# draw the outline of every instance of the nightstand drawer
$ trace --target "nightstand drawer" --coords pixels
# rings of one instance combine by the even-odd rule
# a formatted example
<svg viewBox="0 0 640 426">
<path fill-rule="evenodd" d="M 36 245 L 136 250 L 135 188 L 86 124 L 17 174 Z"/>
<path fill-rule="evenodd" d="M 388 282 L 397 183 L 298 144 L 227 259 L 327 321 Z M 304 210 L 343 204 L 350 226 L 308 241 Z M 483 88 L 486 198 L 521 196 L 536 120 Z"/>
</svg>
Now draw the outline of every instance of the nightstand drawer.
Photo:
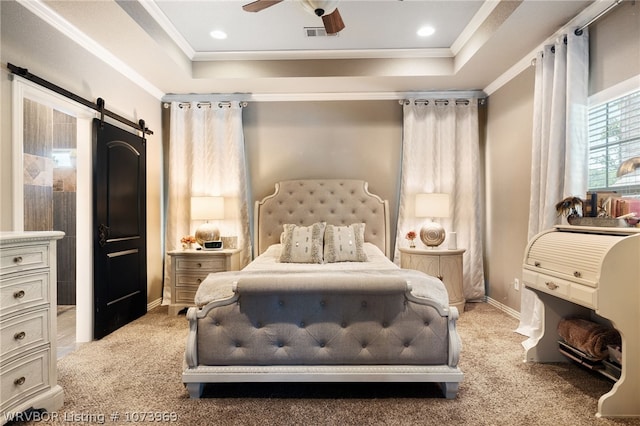
<svg viewBox="0 0 640 426">
<path fill-rule="evenodd" d="M 17 361 L 10 363 L 3 367 L 0 376 L 0 382 L 2 398 L 0 410 L 4 411 L 6 407 L 8 407 L 18 403 L 22 400 L 33 396 L 49 387 L 49 367 L 50 352 L 48 348 L 47 349 L 31 354 L 25 356 Z"/>
<path fill-rule="evenodd" d="M 45 309 L 26 314 L 14 316 L 4 321 L 0 322 L 0 350 L 2 359 L 7 359 L 16 354 L 45 343 L 49 343 L 49 310 Z"/>
<path fill-rule="evenodd" d="M 0 250 L 0 274 L 4 275 L 19 271 L 25 271 L 35 269 L 48 267 L 49 253 L 48 245 L 37 245 L 17 248 L 9 248 Z"/>
<path fill-rule="evenodd" d="M 176 287 L 188 287 L 193 289 L 197 289 L 198 287 L 204 280 L 208 274 L 205 270 L 202 274 L 177 274 L 175 283 Z"/>
<path fill-rule="evenodd" d="M 196 257 L 193 256 L 189 257 L 178 257 L 176 260 L 176 272 L 187 271 L 192 271 L 203 270 L 208 272 L 219 272 L 225 270 L 225 263 L 226 261 L 224 257 Z"/>
<path fill-rule="evenodd" d="M 20 310 L 41 304 L 48 303 L 49 299 L 49 274 L 48 273 L 38 273 L 0 281 L 0 314 L 5 315 Z"/>
<path fill-rule="evenodd" d="M 172 300 L 172 302 L 177 303 L 183 303 L 193 305 L 197 289 L 183 288 L 176 288 L 175 300 Z"/>
</svg>

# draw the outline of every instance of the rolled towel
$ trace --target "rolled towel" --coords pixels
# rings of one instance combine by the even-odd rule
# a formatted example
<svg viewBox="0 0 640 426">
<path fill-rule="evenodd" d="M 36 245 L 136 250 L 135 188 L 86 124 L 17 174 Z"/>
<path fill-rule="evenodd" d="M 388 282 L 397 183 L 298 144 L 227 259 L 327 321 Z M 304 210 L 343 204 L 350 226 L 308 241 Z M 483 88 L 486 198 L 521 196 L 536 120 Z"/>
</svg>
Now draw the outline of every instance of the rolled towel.
<svg viewBox="0 0 640 426">
<path fill-rule="evenodd" d="M 562 319 L 558 324 L 558 334 L 571 346 L 585 353 L 589 356 L 599 360 L 606 358 L 608 354 L 608 350 L 607 345 L 621 345 L 621 337 L 618 331 L 614 329 L 588 320 L 577 318 L 571 319 Z"/>
</svg>

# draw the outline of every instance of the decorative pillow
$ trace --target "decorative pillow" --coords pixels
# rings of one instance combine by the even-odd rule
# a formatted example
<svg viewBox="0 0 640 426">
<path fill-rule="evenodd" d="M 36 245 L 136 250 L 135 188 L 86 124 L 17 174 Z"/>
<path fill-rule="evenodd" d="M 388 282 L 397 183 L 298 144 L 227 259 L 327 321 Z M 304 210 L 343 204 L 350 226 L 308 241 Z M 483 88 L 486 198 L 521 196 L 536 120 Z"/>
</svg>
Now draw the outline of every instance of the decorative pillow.
<svg viewBox="0 0 640 426">
<path fill-rule="evenodd" d="M 285 224 L 282 239 L 282 248 L 280 258 L 280 262 L 287 263 L 323 263 L 323 240 L 326 222 L 319 222 L 306 227 L 293 224 Z"/>
<path fill-rule="evenodd" d="M 367 257 L 364 248 L 364 237 L 365 223 L 356 223 L 348 226 L 341 226 L 327 225 L 325 231 L 324 240 L 324 258 L 325 262 L 330 263 L 350 261 L 357 262 L 367 262 Z"/>
</svg>

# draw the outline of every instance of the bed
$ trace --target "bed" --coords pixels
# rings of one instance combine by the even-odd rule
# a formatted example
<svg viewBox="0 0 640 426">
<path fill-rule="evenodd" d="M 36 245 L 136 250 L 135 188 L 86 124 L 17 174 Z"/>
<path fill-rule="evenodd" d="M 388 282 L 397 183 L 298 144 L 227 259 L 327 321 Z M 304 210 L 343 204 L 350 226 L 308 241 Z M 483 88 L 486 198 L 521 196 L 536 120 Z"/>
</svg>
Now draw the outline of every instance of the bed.
<svg viewBox="0 0 640 426">
<path fill-rule="evenodd" d="M 388 202 L 369 192 L 365 180 L 294 180 L 277 183 L 273 194 L 256 203 L 254 213 L 254 249 L 256 258 L 241 271 L 210 274 L 199 287 L 194 306 L 187 311 L 189 330 L 182 378 L 192 399 L 201 397 L 206 383 L 269 382 L 435 382 L 441 386 L 445 398 L 455 398 L 464 375 L 457 366 L 462 346 L 456 328 L 457 308 L 448 306 L 448 296 L 442 281 L 417 271 L 401 269 L 391 261 Z"/>
</svg>

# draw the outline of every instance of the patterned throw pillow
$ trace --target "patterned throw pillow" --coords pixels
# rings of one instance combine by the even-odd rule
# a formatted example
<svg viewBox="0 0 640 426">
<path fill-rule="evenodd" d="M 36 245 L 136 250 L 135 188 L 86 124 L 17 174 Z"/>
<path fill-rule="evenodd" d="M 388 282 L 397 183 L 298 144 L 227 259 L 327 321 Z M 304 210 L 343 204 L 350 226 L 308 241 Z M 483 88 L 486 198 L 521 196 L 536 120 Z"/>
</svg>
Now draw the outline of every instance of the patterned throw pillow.
<svg viewBox="0 0 640 426">
<path fill-rule="evenodd" d="M 365 223 L 356 223 L 348 226 L 341 226 L 327 225 L 325 230 L 324 243 L 324 262 L 330 263 L 350 261 L 357 262 L 367 262 L 367 257 L 364 248 L 364 237 Z"/>
<path fill-rule="evenodd" d="M 283 225 L 284 229 L 282 240 L 282 249 L 280 257 L 280 262 L 285 263 L 323 263 L 323 240 L 326 224 L 322 221 L 306 227 L 293 224 L 287 224 Z"/>
</svg>

